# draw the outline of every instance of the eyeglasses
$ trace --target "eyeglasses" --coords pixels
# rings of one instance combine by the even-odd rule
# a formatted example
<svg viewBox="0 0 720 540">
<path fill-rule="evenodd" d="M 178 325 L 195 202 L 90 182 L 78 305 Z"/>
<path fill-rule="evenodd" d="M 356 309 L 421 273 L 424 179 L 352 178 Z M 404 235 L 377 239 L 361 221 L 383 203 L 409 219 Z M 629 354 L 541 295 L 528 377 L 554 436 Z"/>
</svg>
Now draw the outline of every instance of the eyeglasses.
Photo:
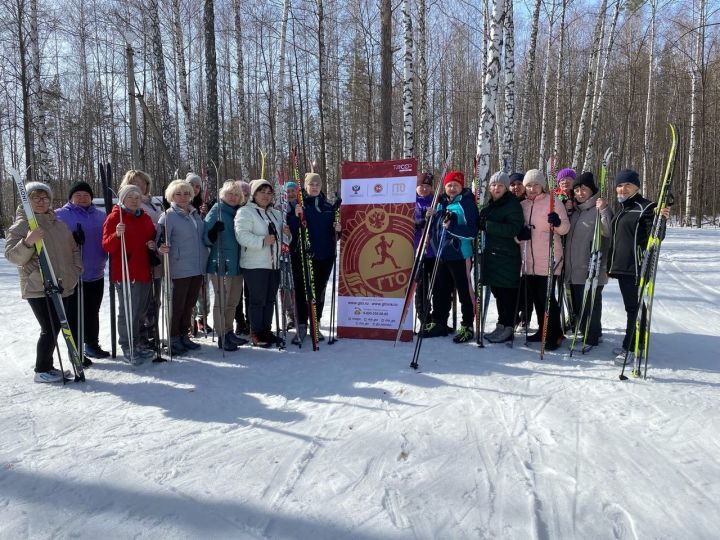
<svg viewBox="0 0 720 540">
<path fill-rule="evenodd" d="M 51 199 L 47 196 L 33 196 L 29 198 L 34 202 L 49 202 L 50 200 Z"/>
</svg>

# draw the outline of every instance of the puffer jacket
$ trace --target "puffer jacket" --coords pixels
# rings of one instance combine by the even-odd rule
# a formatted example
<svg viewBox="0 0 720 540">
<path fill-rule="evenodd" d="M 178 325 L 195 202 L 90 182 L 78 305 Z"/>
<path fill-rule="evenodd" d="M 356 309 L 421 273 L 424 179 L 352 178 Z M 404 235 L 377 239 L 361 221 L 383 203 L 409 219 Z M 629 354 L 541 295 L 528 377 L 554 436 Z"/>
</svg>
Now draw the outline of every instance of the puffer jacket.
<svg viewBox="0 0 720 540">
<path fill-rule="evenodd" d="M 595 206 L 600 193 L 597 193 L 581 204 L 576 204 L 575 209 L 570 218 L 571 227 L 566 237 L 565 246 L 565 283 L 578 285 L 584 284 L 588 275 L 588 269 L 598 211 Z M 600 212 L 601 241 L 600 246 L 601 250 L 600 269 L 598 276 L 598 284 L 604 286 L 608 281 L 607 270 L 607 259 L 610 236 L 610 225 L 613 213 L 607 205 Z"/>
<path fill-rule="evenodd" d="M 314 259 L 321 260 L 333 259 L 335 255 L 336 244 L 335 223 L 335 206 L 327 201 L 326 196 L 322 193 L 315 197 L 304 195 L 303 213 L 307 224 L 309 237 Z M 300 220 L 295 214 L 297 202 L 290 202 L 287 217 L 287 223 L 294 240 L 291 245 L 291 251 L 299 255 L 299 248 L 297 238 L 299 238 Z"/>
<path fill-rule="evenodd" d="M 44 231 L 44 243 L 58 283 L 62 288 L 62 297 L 71 296 L 83 270 L 80 251 L 70 231 L 65 224 L 57 218 L 53 210 L 49 210 L 46 214 L 36 214 L 37 225 Z M 5 247 L 5 258 L 17 266 L 20 278 L 21 293 L 22 299 L 35 298 L 41 298 L 45 296 L 44 282 L 41 275 L 39 259 L 34 246 L 29 247 L 25 245 L 23 241 L 29 230 L 29 225 L 22 206 L 17 209 L 15 221 L 8 231 L 8 235 Z"/>
<path fill-rule="evenodd" d="M 116 229 L 120 221 L 122 211 L 122 219 L 125 226 L 125 244 L 128 266 L 129 280 L 145 283 L 150 282 L 152 269 L 151 268 L 149 249 L 147 247 L 147 242 L 155 239 L 156 230 L 151 218 L 141 207 L 137 213 L 133 213 L 119 205 L 115 205 L 105 223 L 103 234 L 103 247 L 112 257 L 111 262 L 110 275 L 112 282 L 120 282 L 122 278 L 122 259 L 121 252 L 122 244 L 121 240 L 116 234 Z"/>
<path fill-rule="evenodd" d="M 482 258 L 482 284 L 490 286 L 508 288 L 517 288 L 519 284 L 519 274 L 521 262 L 520 250 L 515 238 L 520 232 L 524 224 L 523 212 L 519 201 L 511 192 L 507 192 L 497 200 L 490 199 L 487 205 L 481 210 L 480 215 L 487 218 L 485 234 L 485 245 Z"/>
<path fill-rule="evenodd" d="M 204 223 L 195 209 L 190 205 L 187 212 L 181 209 L 176 203 L 173 203 L 159 219 L 158 224 L 158 233 L 156 241 L 158 246 L 163 243 L 162 239 L 167 233 L 167 242 L 170 246 L 169 260 L 171 279 L 177 279 L 201 275 L 205 273 L 208 252 L 208 248 L 203 240 L 204 230 Z"/>
<path fill-rule="evenodd" d="M 426 214 L 428 209 L 432 205 L 434 194 L 432 193 L 425 197 L 422 197 L 416 194 L 415 221 L 414 244 L 416 250 L 419 246 L 421 238 L 426 225 Z M 424 256 L 427 257 L 434 257 L 435 255 L 430 242 L 426 242 L 426 250 Z"/>
<path fill-rule="evenodd" d="M 76 230 L 79 224 L 85 234 L 85 242 L 82 247 L 82 260 L 84 269 L 82 279 L 86 281 L 95 281 L 103 278 L 107 256 L 102 247 L 103 226 L 106 214 L 93 205 L 86 208 L 69 202 L 56 211 L 57 218 L 66 224 L 71 233 Z"/>
<path fill-rule="evenodd" d="M 273 222 L 279 235 L 282 224 L 282 212 L 270 206 L 266 209 L 262 209 L 253 202 L 249 202 L 236 213 L 234 224 L 235 236 L 240 246 L 240 268 L 245 269 L 279 269 L 279 241 L 270 246 L 264 244 L 264 239 L 269 233 L 269 223 Z"/>
<path fill-rule="evenodd" d="M 233 207 L 222 201 L 212 206 L 204 220 L 204 239 L 206 243 L 212 246 L 210 252 L 207 265 L 207 273 L 212 274 L 218 274 L 218 255 L 219 245 L 217 239 L 215 243 L 211 242 L 208 235 L 209 232 L 218 220 L 219 213 L 222 212 L 221 216 L 223 224 L 225 228 L 218 236 L 221 244 L 224 263 L 224 271 L 223 275 L 230 276 L 238 276 L 240 273 L 240 247 L 235 236 L 234 223 L 239 207 Z"/>
<path fill-rule="evenodd" d="M 611 239 L 608 258 L 608 274 L 612 277 L 623 275 L 633 275 L 638 278 L 642 261 L 654 219 L 656 204 L 644 198 L 637 192 L 635 195 L 621 203 L 621 209 L 613 218 L 611 225 Z"/>
<path fill-rule="evenodd" d="M 447 261 L 469 259 L 473 254 L 473 244 L 478 233 L 478 226 L 479 214 L 473 194 L 468 188 L 464 188 L 461 193 L 456 196 L 451 201 L 445 193 L 440 197 L 436 206 L 430 231 L 432 235 L 430 239 L 434 252 L 440 256 L 441 260 Z M 454 218 L 449 225 L 441 246 L 440 239 L 442 238 L 443 222 L 448 214 L 454 214 Z"/>
<path fill-rule="evenodd" d="M 542 193 L 532 200 L 528 199 L 521 202 L 524 214 L 525 224 L 531 228 L 531 240 L 521 242 L 521 252 L 523 260 L 523 274 L 543 276 L 548 274 L 550 230 L 550 226 L 548 222 L 548 215 L 550 211 L 550 195 Z M 554 275 L 560 275 L 563 265 L 563 252 L 561 236 L 566 235 L 570 228 L 570 223 L 564 205 L 555 197 L 554 209 L 561 221 L 561 226 L 554 228 Z"/>
</svg>

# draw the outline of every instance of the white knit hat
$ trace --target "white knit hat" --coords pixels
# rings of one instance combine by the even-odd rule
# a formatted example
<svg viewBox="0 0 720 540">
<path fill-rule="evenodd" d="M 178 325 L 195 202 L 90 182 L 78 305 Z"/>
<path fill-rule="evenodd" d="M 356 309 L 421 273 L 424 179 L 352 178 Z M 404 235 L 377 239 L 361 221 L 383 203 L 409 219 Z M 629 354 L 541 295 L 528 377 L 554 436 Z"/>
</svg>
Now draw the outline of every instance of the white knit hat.
<svg viewBox="0 0 720 540">
<path fill-rule="evenodd" d="M 543 172 L 537 169 L 531 169 L 526 172 L 523 181 L 523 185 L 527 186 L 530 184 L 538 184 L 542 186 L 544 191 L 547 187 L 547 180 Z"/>
<path fill-rule="evenodd" d="M 49 185 L 38 181 L 34 181 L 26 184 L 25 188 L 29 198 L 34 191 L 43 191 L 49 195 L 50 201 L 51 206 L 53 202 L 53 194 L 52 190 Z"/>
</svg>

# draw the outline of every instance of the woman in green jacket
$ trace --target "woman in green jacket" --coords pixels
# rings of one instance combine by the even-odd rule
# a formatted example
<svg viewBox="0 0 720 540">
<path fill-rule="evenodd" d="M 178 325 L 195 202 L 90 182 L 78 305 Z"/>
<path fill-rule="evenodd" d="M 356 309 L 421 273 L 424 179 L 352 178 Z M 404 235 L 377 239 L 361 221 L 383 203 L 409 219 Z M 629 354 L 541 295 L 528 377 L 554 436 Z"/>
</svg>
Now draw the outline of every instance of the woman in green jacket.
<svg viewBox="0 0 720 540">
<path fill-rule="evenodd" d="M 492 343 L 500 343 L 511 339 L 514 331 L 517 297 L 520 278 L 521 257 L 520 250 L 516 237 L 523 228 L 524 220 L 522 208 L 517 198 L 509 191 L 510 177 L 504 172 L 497 172 L 490 179 L 489 189 L 491 198 L 486 206 L 480 212 L 479 229 L 485 237 L 481 261 L 482 269 L 482 284 L 490 287 L 496 301 L 498 320 L 495 330 L 486 335 L 485 339 Z"/>
</svg>

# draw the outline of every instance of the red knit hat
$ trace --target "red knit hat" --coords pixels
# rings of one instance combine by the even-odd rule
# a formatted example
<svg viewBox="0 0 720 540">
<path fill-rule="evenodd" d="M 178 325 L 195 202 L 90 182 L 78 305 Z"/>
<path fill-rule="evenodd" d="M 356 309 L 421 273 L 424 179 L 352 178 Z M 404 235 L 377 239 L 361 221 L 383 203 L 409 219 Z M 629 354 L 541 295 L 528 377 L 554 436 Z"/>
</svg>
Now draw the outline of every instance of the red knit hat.
<svg viewBox="0 0 720 540">
<path fill-rule="evenodd" d="M 458 182 L 464 188 L 464 176 L 462 172 L 456 171 L 449 171 L 446 175 L 443 181 L 443 187 L 447 186 L 451 182 Z"/>
</svg>

